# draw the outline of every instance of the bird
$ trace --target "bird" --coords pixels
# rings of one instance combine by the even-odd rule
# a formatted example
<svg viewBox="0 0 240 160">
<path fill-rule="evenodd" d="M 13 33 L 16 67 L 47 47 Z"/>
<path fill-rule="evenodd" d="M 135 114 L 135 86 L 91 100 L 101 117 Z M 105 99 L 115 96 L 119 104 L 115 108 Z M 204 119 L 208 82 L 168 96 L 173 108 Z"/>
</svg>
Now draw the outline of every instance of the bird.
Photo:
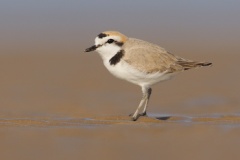
<svg viewBox="0 0 240 160">
<path fill-rule="evenodd" d="M 132 120 L 135 121 L 141 116 L 147 116 L 147 108 L 148 104 L 152 91 L 152 85 L 169 79 L 179 73 L 187 70 L 200 67 L 210 66 L 213 64 L 209 62 L 202 62 L 194 61 L 182 58 L 173 54 L 169 52 L 165 49 L 155 44 L 142 40 L 134 38 L 129 37 L 117 31 L 105 31 L 97 35 L 94 45 L 86 49 L 85 52 L 89 52 L 94 51 L 98 52 L 103 61 L 104 65 L 110 73 L 116 77 L 127 81 L 137 85 L 141 87 L 142 93 L 142 98 L 136 110 L 133 114 L 130 114 Z"/>
</svg>

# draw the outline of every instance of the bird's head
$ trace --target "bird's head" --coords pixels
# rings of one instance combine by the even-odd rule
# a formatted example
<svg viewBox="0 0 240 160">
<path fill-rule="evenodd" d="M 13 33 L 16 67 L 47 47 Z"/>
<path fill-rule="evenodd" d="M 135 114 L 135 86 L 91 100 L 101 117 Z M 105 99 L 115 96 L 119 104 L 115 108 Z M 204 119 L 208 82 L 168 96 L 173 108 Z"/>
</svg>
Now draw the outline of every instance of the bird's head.
<svg viewBox="0 0 240 160">
<path fill-rule="evenodd" d="M 116 53 L 120 50 L 122 49 L 122 47 L 127 40 L 129 38 L 127 37 L 121 33 L 116 31 L 107 31 L 99 34 L 95 39 L 95 44 L 92 46 L 86 49 L 85 52 L 89 52 L 97 50 L 96 51 L 101 54 Z"/>
</svg>

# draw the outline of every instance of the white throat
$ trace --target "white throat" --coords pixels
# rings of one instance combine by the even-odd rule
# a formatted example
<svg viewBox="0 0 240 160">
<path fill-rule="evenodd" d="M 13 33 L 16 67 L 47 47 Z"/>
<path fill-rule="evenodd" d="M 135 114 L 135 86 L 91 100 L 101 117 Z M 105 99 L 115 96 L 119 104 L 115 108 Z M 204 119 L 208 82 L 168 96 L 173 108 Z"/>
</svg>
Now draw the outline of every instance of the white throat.
<svg viewBox="0 0 240 160">
<path fill-rule="evenodd" d="M 121 50 L 121 47 L 115 45 L 107 44 L 105 45 L 104 45 L 100 47 L 96 50 L 100 55 L 102 58 L 105 64 L 105 61 L 109 61 L 115 54 Z"/>
</svg>

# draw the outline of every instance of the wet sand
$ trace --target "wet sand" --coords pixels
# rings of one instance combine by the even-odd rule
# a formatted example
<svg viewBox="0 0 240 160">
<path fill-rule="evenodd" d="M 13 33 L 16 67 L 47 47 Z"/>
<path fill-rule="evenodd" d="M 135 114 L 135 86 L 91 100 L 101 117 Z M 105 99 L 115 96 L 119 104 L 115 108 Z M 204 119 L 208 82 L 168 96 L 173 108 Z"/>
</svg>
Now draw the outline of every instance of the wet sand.
<svg viewBox="0 0 240 160">
<path fill-rule="evenodd" d="M 176 117 L 171 117 L 164 120 L 160 120 L 153 118 L 142 117 L 136 122 L 129 121 L 129 117 L 125 116 L 103 116 L 105 117 L 75 118 L 57 118 L 53 119 L 49 117 L 45 118 L 29 118 L 1 119 L 0 123 L 1 127 L 1 158 L 6 159 L 83 159 L 157 159 L 161 158 L 166 159 L 225 159 L 231 158 L 238 159 L 240 155 L 238 151 L 240 142 L 239 138 L 240 128 L 239 126 L 240 116 L 221 116 L 213 118 L 209 117 L 186 117 L 182 116 Z"/>
<path fill-rule="evenodd" d="M 3 127 L 41 127 L 45 128 L 54 127 L 93 127 L 100 127 L 117 125 L 124 126 L 124 125 L 129 126 L 139 126 L 143 125 L 152 126 L 158 126 L 170 124 L 189 125 L 201 124 L 210 125 L 216 125 L 224 127 L 240 127 L 240 115 L 216 115 L 214 116 L 210 115 L 194 117 L 186 116 L 147 116 L 141 117 L 136 121 L 131 121 L 131 117 L 127 116 L 100 116 L 90 117 L 85 115 L 84 117 L 75 118 L 65 117 L 60 117 L 56 118 L 50 117 L 40 117 L 10 118 L 2 118 L 0 121 L 0 126 Z"/>
<path fill-rule="evenodd" d="M 139 160 L 143 159 L 158 160 L 217 160 L 240 159 L 240 103 L 239 44 L 240 30 L 239 11 L 240 1 L 180 1 L 176 0 L 166 1 L 121 1 L 23 1 L 0 1 L 0 18 L 1 22 L 0 55 L 0 160 L 96 160 Z M 141 89 L 137 86 L 115 78 L 104 68 L 100 56 L 95 53 L 82 53 L 86 48 L 91 46 L 96 35 L 105 30 L 117 30 L 129 36 L 141 39 L 158 44 L 172 53 L 187 59 L 212 62 L 214 66 L 187 71 L 166 82 L 153 86 L 153 93 L 150 100 L 148 111 L 149 117 L 142 117 L 136 122 L 131 121 L 128 115 L 134 112 L 141 98 Z"/>
<path fill-rule="evenodd" d="M 235 54 L 193 54 L 180 55 L 192 59 L 213 61 L 214 66 L 209 68 L 203 68 L 186 72 L 167 82 L 164 82 L 153 87 L 153 94 L 150 101 L 148 113 L 150 117 L 142 117 L 136 122 L 131 121 L 128 114 L 134 111 L 141 98 L 141 93 L 139 87 L 117 79 L 110 75 L 103 66 L 100 57 L 95 54 L 62 54 L 0 54 L 1 75 L 0 106 L 0 141 L 1 159 L 120 159 L 230 159 L 240 159 L 239 151 L 240 141 L 239 135 L 240 131 L 240 120 L 239 97 L 240 93 L 239 76 L 236 72 L 239 56 Z"/>
</svg>

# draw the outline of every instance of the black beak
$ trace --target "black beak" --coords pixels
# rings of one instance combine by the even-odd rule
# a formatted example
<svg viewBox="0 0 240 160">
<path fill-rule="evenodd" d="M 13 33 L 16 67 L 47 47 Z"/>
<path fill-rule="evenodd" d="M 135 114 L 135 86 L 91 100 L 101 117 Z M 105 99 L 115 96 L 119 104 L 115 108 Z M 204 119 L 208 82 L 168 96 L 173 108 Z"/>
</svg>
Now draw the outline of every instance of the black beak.
<svg viewBox="0 0 240 160">
<path fill-rule="evenodd" d="M 97 47 L 98 46 L 94 45 L 90 47 L 86 49 L 85 48 L 85 52 L 89 52 L 93 51 L 97 49 Z"/>
</svg>

